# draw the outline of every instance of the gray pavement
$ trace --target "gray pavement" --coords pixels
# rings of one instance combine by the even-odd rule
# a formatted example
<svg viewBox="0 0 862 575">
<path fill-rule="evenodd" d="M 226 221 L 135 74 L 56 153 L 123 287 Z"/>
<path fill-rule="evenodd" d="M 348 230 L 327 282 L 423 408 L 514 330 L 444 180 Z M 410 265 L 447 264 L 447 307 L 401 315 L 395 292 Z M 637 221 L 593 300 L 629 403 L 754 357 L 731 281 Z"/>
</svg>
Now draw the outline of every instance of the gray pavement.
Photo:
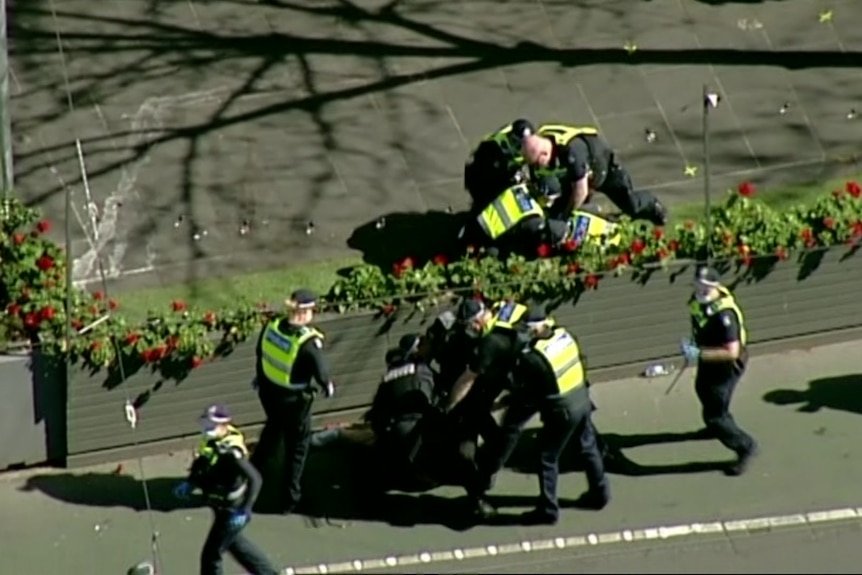
<svg viewBox="0 0 862 575">
<path fill-rule="evenodd" d="M 733 411 L 740 424 L 758 438 L 764 451 L 746 476 L 729 479 L 719 470 L 730 454 L 714 442 L 684 441 L 680 434 L 699 428 L 699 410 L 691 388 L 691 373 L 683 376 L 675 392 L 665 395 L 669 380 L 630 379 L 596 386 L 597 426 L 639 466 L 638 474 L 612 474 L 613 502 L 600 513 L 566 509 L 559 525 L 552 527 L 482 526 L 467 529 L 457 524 L 461 490 L 445 487 L 426 494 L 392 494 L 374 517 L 362 512 L 358 503 L 364 495 L 355 489 L 354 477 L 367 470 L 367 462 L 316 454 L 308 473 L 306 492 L 310 505 L 305 516 L 281 517 L 258 513 L 248 532 L 279 564 L 297 567 L 326 564 L 328 573 L 358 560 L 370 560 L 363 570 L 372 570 L 389 556 L 415 557 L 424 552 L 453 553 L 455 549 L 479 548 L 487 561 L 489 544 L 499 550 L 522 542 L 574 538 L 595 534 L 605 543 L 627 537 L 651 550 L 650 529 L 666 528 L 655 533 L 675 533 L 673 540 L 687 546 L 692 533 L 719 522 L 716 533 L 749 550 L 759 545 L 745 534 L 763 528 L 763 522 L 733 523 L 741 520 L 774 517 L 767 525 L 828 525 L 821 519 L 862 518 L 859 484 L 862 479 L 862 445 L 857 440 L 862 426 L 859 384 L 862 379 L 856 342 L 755 358 L 736 398 Z M 117 573 L 149 554 L 152 519 L 158 532 L 165 575 L 194 572 L 198 550 L 207 530 L 208 512 L 195 507 L 178 509 L 169 488 L 183 475 L 191 456 L 187 451 L 144 460 L 154 513 L 146 514 L 136 461 L 72 472 L 33 471 L 0 479 L 0 507 L 5 511 L 0 530 L 6 568 L 13 572 L 48 573 L 61 564 L 71 573 Z M 504 510 L 518 511 L 528 506 L 537 488 L 535 477 L 515 469 L 526 466 L 531 449 L 527 438 L 511 469 L 502 473 L 493 493 Z M 580 494 L 586 483 L 576 472 L 561 480 L 561 496 L 569 500 Z M 803 513 L 848 509 L 828 516 L 798 516 Z M 634 565 L 623 558 L 607 567 Z M 663 572 L 661 551 L 653 569 Z M 511 561 L 529 561 L 534 558 L 515 554 Z M 540 565 L 536 572 L 564 568 Z M 796 564 L 774 566 L 776 571 L 785 571 Z M 439 562 L 440 569 L 456 569 L 449 563 Z M 595 548 L 604 554 L 604 543 Z"/>
<path fill-rule="evenodd" d="M 744 178 L 763 183 L 810 181 L 857 171 L 860 99 L 862 84 L 857 62 L 862 46 L 862 15 L 855 0 L 809 0 L 717 3 L 700 0 L 536 0 L 440 2 L 425 0 L 324 0 L 313 2 L 233 0 L 183 1 L 63 2 L 54 18 L 48 0 L 11 0 L 12 97 L 18 193 L 61 220 L 64 190 L 74 195 L 75 278 L 94 278 L 99 255 L 110 272 L 137 284 L 167 282 L 357 253 L 372 262 L 436 251 L 453 219 L 446 211 L 467 205 L 460 183 L 463 161 L 479 136 L 523 114 L 535 120 L 598 124 L 642 186 L 654 187 L 669 203 L 699 198 L 703 182 L 683 175 L 687 164 L 701 166 L 701 92 L 704 82 L 724 97 L 712 116 L 714 189 L 718 193 Z M 75 138 L 81 139 L 89 176 L 90 196 L 81 185 Z M 373 222 L 388 213 L 386 232 L 375 232 Z M 648 128 L 659 136 L 651 145 L 643 136 Z M 833 18 L 822 22 L 818 16 L 828 8 Z M 243 222 L 250 224 L 250 234 L 238 235 Z M 55 39 L 59 31 L 64 49 L 60 56 Z M 317 231 L 306 235 L 309 220 Z"/>
</svg>

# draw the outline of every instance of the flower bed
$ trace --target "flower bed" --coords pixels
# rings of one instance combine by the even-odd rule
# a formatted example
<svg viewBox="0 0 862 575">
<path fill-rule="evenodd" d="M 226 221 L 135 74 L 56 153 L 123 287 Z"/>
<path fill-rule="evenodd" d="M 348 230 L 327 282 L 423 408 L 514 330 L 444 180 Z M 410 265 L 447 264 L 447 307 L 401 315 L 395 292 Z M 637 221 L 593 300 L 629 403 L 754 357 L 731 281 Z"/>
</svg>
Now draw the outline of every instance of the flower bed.
<svg viewBox="0 0 862 575">
<path fill-rule="evenodd" d="M 713 258 L 735 260 L 744 268 L 764 267 L 812 249 L 847 244 L 855 251 L 862 240 L 862 188 L 855 182 L 847 182 L 844 187 L 823 195 L 813 204 L 778 213 L 757 199 L 753 184 L 743 183 L 712 211 L 710 231 L 703 222 L 687 221 L 671 230 L 638 223 L 624 223 L 621 247 L 603 251 L 594 246 L 569 244 L 555 255 L 549 246 L 541 246 L 535 258 L 512 257 L 505 261 L 484 257 L 478 249 L 453 262 L 441 255 L 425 263 L 408 258 L 395 264 L 390 273 L 369 265 L 359 266 L 333 286 L 323 302 L 328 309 L 342 313 L 357 310 L 378 310 L 388 315 L 402 305 L 425 305 L 455 294 L 474 294 L 485 298 L 522 297 L 549 300 L 573 298 L 585 290 L 600 289 L 602 277 L 629 269 L 646 270 L 659 268 L 677 259 L 704 259 L 709 244 Z M 66 338 L 66 253 L 46 237 L 51 223 L 39 219 L 39 213 L 14 200 L 4 207 L 0 248 L 0 303 L 6 311 L 0 322 L 0 341 L 39 343 L 49 353 L 65 355 L 83 367 L 95 371 L 145 363 L 165 377 L 179 379 L 205 361 L 226 352 L 237 343 L 255 335 L 263 323 L 275 313 L 266 306 L 247 303 L 220 310 L 190 310 L 183 301 L 174 301 L 166 310 L 143 325 L 131 325 L 123 318 L 121 304 L 98 291 L 89 293 L 73 289 L 69 324 L 73 337 Z"/>
</svg>

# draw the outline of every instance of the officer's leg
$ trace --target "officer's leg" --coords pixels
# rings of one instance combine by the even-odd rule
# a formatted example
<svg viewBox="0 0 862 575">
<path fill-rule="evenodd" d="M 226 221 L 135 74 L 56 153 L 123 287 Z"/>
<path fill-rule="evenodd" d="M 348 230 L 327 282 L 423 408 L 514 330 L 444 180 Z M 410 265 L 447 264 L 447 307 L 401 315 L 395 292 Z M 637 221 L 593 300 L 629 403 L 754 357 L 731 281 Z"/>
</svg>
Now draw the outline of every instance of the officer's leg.
<svg viewBox="0 0 862 575">
<path fill-rule="evenodd" d="M 730 372 L 712 371 L 712 368 L 701 365 L 698 369 L 695 384 L 695 389 L 702 406 L 702 414 L 708 433 L 737 454 L 739 460 L 729 471 L 734 474 L 740 474 L 756 450 L 756 442 L 746 433 L 740 429 L 729 412 L 730 401 L 735 387 L 741 376 L 739 372 Z"/>
<path fill-rule="evenodd" d="M 280 437 L 279 418 L 276 412 L 275 400 L 262 386 L 258 392 L 260 400 L 266 415 L 266 420 L 251 458 L 253 465 L 263 473 L 266 465 L 274 453 Z"/>
<path fill-rule="evenodd" d="M 642 190 L 635 190 L 630 175 L 622 166 L 612 162 L 604 182 L 598 187 L 598 191 L 605 193 L 612 202 L 624 213 L 633 219 L 647 220 L 657 225 L 664 225 L 667 220 L 667 211 L 654 195 L 650 192 Z"/>
<path fill-rule="evenodd" d="M 525 523 L 555 523 L 559 516 L 559 508 L 557 496 L 557 487 L 559 475 L 559 462 L 561 454 L 574 432 L 578 421 L 572 419 L 567 406 L 561 402 L 542 413 L 542 426 L 539 432 L 539 444 L 540 468 L 539 472 L 540 486 L 540 493 L 536 509 L 524 515 Z"/>
<path fill-rule="evenodd" d="M 287 471 L 287 499 L 284 511 L 289 512 L 300 502 L 301 494 L 301 481 L 310 444 L 311 433 L 311 409 L 312 399 L 310 395 L 305 393 L 297 393 L 289 401 L 283 415 L 286 419 L 284 426 L 285 431 L 284 444 L 286 465 L 290 468 Z"/>
<path fill-rule="evenodd" d="M 583 462 L 589 489 L 581 501 L 595 508 L 603 508 L 608 502 L 610 498 L 609 484 L 606 476 L 603 455 L 599 446 L 590 411 L 585 410 L 579 418 L 577 412 L 572 415 L 579 420 L 575 433 L 578 437 L 579 452 Z"/>
<path fill-rule="evenodd" d="M 484 444 L 478 455 L 477 460 L 479 471 L 480 487 L 486 489 L 490 486 L 491 478 L 503 468 L 516 448 L 524 426 L 535 413 L 536 409 L 522 404 L 510 406 L 505 412 L 500 426 L 496 426 L 497 430 L 494 438 Z"/>
<path fill-rule="evenodd" d="M 235 534 L 227 550 L 236 561 L 251 575 L 279 575 L 280 571 L 276 568 L 271 563 L 261 550 L 245 537 L 240 529 Z"/>
<path fill-rule="evenodd" d="M 233 534 L 228 524 L 229 515 L 227 511 L 219 510 L 214 512 L 214 518 L 211 528 L 203 546 L 200 559 L 200 575 L 222 575 L 223 571 L 222 566 L 222 556 L 232 542 Z"/>
</svg>

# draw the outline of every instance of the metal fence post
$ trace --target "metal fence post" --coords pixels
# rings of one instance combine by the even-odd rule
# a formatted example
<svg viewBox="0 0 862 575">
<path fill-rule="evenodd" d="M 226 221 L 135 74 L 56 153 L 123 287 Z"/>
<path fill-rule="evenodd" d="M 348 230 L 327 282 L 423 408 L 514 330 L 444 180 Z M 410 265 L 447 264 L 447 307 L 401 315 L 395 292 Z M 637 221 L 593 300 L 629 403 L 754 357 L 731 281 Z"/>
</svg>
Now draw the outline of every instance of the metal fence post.
<svg viewBox="0 0 862 575">
<path fill-rule="evenodd" d="M 0 176 L 0 183 L 4 200 L 8 198 L 13 185 L 13 168 L 11 126 L 9 107 L 9 75 L 7 29 L 6 0 L 0 0 L 0 168 L 2 172 Z"/>
</svg>

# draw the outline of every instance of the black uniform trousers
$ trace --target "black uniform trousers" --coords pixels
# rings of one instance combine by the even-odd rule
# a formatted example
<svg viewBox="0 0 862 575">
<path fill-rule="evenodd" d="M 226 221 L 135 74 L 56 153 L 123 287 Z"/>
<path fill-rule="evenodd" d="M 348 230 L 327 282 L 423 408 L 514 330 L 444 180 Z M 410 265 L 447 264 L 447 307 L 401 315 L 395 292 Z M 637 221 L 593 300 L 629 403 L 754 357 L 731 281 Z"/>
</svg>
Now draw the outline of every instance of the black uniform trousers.
<svg viewBox="0 0 862 575">
<path fill-rule="evenodd" d="M 487 482 L 486 478 L 496 473 L 504 466 L 516 447 L 523 428 L 536 411 L 541 414 L 542 426 L 538 435 L 540 493 L 536 510 L 543 515 L 554 517 L 559 516 L 559 505 L 557 497 L 560 458 L 571 439 L 575 438 L 585 468 L 590 494 L 605 500 L 609 494 L 604 469 L 603 459 L 597 444 L 595 430 L 591 420 L 592 405 L 584 389 L 577 389 L 565 395 L 547 398 L 538 403 L 523 402 L 515 399 L 504 415 L 498 442 L 489 445 L 479 456 L 480 482 Z"/>
<path fill-rule="evenodd" d="M 301 481 L 310 444 L 311 434 L 311 410 L 313 397 L 310 391 L 284 389 L 267 381 L 259 382 L 259 397 L 267 418 L 257 446 L 252 457 L 253 462 L 258 469 L 262 469 L 266 462 L 275 456 L 280 440 L 283 446 L 285 467 L 284 471 L 287 484 L 285 507 L 290 508 L 299 503 L 301 496 Z"/>
<path fill-rule="evenodd" d="M 209 533 L 202 548 L 200 575 L 223 575 L 223 562 L 222 558 L 225 552 L 229 553 L 250 575 L 279 575 L 280 571 L 274 567 L 263 553 L 242 534 L 244 527 L 236 528 L 230 526 L 229 521 L 232 510 L 217 507 L 214 511 L 214 519 Z"/>
<path fill-rule="evenodd" d="M 611 157 L 607 174 L 603 182 L 595 188 L 603 193 L 626 215 L 635 220 L 645 220 L 650 221 L 657 225 L 663 225 L 665 216 L 664 212 L 653 193 L 643 190 L 635 190 L 630 174 Z"/>
<path fill-rule="evenodd" d="M 733 365 L 705 362 L 699 362 L 695 382 L 695 390 L 702 407 L 702 416 L 708 433 L 720 441 L 724 446 L 742 456 L 750 455 L 754 451 L 756 444 L 753 438 L 741 429 L 736 423 L 729 410 L 733 393 L 745 370 L 744 363 L 737 362 Z"/>
</svg>

